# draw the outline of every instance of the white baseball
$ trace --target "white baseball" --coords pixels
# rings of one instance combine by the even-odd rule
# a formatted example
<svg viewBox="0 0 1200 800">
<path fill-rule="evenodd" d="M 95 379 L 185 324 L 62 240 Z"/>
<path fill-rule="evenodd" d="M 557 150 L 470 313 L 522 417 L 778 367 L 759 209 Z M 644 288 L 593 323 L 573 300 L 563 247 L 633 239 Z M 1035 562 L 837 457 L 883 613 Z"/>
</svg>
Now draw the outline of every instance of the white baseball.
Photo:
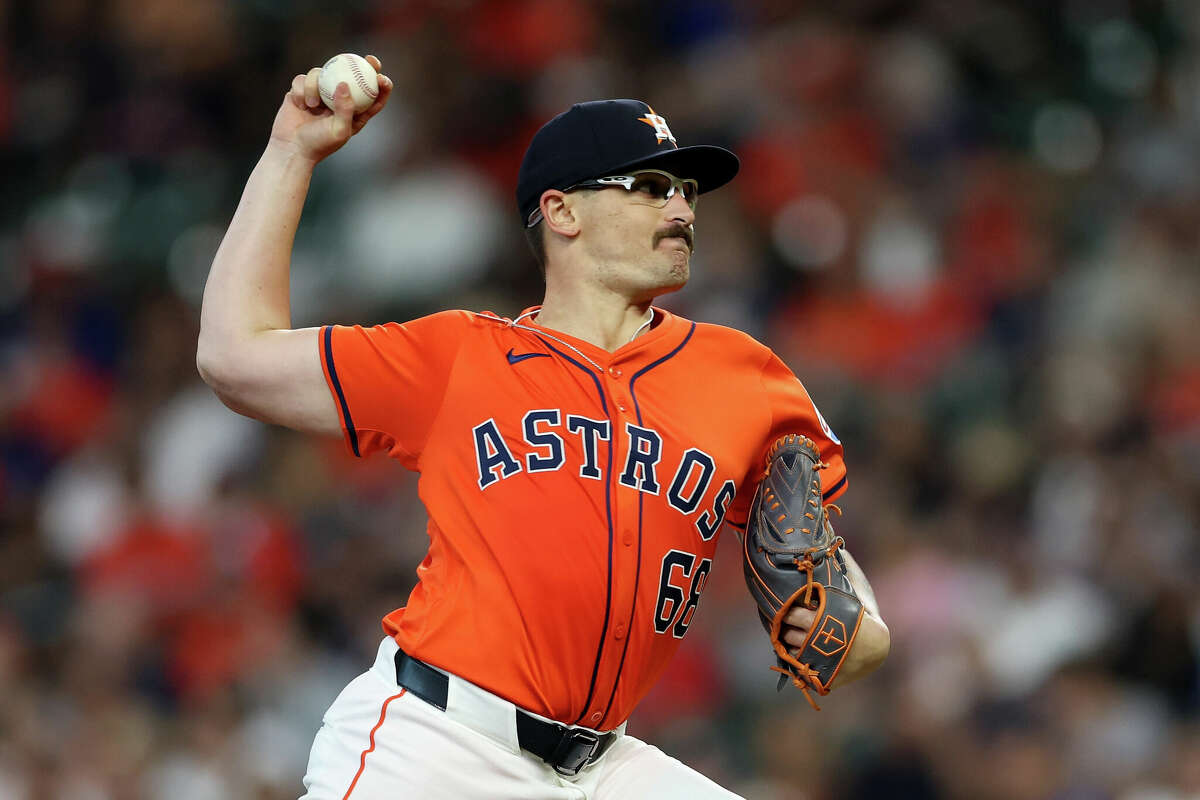
<svg viewBox="0 0 1200 800">
<path fill-rule="evenodd" d="M 344 82 L 348 84 L 356 113 L 362 112 L 373 104 L 379 95 L 378 76 L 375 70 L 365 58 L 355 54 L 345 53 L 335 56 L 327 61 L 321 69 L 318 85 L 321 98 L 326 106 L 333 110 L 334 102 L 334 92 L 338 84 Z"/>
</svg>

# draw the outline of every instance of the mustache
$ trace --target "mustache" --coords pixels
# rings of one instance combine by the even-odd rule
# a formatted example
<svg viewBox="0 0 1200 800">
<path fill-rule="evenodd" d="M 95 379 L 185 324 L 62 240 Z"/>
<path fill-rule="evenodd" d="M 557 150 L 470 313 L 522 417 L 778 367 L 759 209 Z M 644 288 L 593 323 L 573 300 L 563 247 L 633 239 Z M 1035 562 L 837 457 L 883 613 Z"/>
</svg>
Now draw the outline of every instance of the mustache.
<svg viewBox="0 0 1200 800">
<path fill-rule="evenodd" d="M 687 244 L 689 251 L 694 251 L 694 229 L 691 225 L 674 224 L 666 228 L 657 231 L 654 236 L 653 245 L 655 246 L 665 238 L 676 237 L 684 239 Z"/>
</svg>

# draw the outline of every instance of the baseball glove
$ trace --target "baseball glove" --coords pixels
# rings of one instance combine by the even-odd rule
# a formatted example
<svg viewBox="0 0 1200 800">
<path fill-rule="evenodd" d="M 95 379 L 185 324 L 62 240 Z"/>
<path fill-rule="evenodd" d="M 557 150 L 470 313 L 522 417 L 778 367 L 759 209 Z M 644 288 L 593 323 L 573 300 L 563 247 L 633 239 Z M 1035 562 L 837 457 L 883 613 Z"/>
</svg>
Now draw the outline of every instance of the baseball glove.
<svg viewBox="0 0 1200 800">
<path fill-rule="evenodd" d="M 789 434 L 776 441 L 767 455 L 766 469 L 753 500 L 743 544 L 745 578 L 777 656 L 777 666 L 771 668 L 781 673 L 778 689 L 790 678 L 817 710 L 811 691 L 826 695 L 852 647 L 865 610 L 846 574 L 846 565 L 841 550 L 845 541 L 836 536 L 826 517 L 819 471 L 829 466 L 821 461 L 818 448 L 810 438 Z M 815 620 L 803 644 L 797 649 L 782 640 L 785 616 L 797 603 L 815 611 Z"/>
</svg>

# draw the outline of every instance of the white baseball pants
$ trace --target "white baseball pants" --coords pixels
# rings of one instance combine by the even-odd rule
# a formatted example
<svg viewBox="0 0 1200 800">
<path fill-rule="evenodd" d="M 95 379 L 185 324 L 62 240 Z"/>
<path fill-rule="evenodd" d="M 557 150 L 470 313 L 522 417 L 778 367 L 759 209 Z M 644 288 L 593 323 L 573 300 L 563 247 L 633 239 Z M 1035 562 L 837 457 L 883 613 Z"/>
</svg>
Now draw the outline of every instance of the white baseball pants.
<svg viewBox="0 0 1200 800">
<path fill-rule="evenodd" d="M 405 797 L 426 800 L 528 800 L 737 800 L 741 799 L 660 750 L 622 732 L 604 756 L 572 777 L 561 776 L 537 757 L 518 748 L 514 705 L 451 674 L 447 708 L 444 712 L 397 686 L 395 672 L 396 643 L 388 636 L 381 643 L 375 664 L 344 689 L 326 713 L 313 745 L 304 784 L 307 791 L 301 800 L 400 800 Z"/>
</svg>

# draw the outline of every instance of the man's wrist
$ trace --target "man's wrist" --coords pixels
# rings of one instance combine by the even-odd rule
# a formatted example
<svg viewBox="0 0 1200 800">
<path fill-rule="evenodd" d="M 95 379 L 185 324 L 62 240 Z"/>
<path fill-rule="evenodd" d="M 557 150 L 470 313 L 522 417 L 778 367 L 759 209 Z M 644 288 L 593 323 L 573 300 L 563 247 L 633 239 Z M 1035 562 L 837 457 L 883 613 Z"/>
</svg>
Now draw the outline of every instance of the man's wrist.
<svg viewBox="0 0 1200 800">
<path fill-rule="evenodd" d="M 262 158 L 284 167 L 293 167 L 306 169 L 311 172 L 320 159 L 302 152 L 296 143 L 271 137 L 269 140 Z"/>
</svg>

